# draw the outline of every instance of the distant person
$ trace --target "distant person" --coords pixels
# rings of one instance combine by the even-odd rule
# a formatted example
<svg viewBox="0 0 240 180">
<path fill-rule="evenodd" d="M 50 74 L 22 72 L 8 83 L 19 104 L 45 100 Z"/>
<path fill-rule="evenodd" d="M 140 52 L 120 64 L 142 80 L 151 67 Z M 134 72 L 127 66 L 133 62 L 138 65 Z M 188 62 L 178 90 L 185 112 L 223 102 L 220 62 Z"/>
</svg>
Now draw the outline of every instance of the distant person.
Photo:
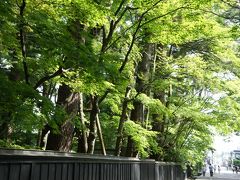
<svg viewBox="0 0 240 180">
<path fill-rule="evenodd" d="M 235 171 L 237 175 L 238 173 L 238 166 L 235 166 Z"/>
<path fill-rule="evenodd" d="M 214 168 L 210 163 L 209 166 L 210 176 L 213 176 L 213 172 Z"/>
<path fill-rule="evenodd" d="M 218 173 L 220 174 L 221 169 L 219 165 L 218 166 Z"/>
<path fill-rule="evenodd" d="M 215 163 L 214 168 L 214 173 L 216 173 L 216 167 L 217 167 Z"/>
<path fill-rule="evenodd" d="M 188 163 L 187 165 L 186 168 L 187 166 L 186 173 L 188 178 L 192 177 L 192 168 Z"/>
<path fill-rule="evenodd" d="M 206 170 L 206 165 L 204 165 L 202 171 L 203 176 L 205 176 L 206 172 L 207 168 Z"/>
</svg>

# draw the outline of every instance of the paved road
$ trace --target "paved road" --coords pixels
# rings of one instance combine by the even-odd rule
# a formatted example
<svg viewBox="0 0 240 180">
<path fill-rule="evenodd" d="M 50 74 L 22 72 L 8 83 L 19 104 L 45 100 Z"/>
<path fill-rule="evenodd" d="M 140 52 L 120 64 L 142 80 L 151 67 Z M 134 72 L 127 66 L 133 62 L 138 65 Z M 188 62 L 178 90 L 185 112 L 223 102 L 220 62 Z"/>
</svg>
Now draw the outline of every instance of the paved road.
<svg viewBox="0 0 240 180">
<path fill-rule="evenodd" d="M 210 177 L 209 172 L 208 174 L 207 172 L 205 177 L 201 176 L 196 179 L 199 180 L 240 180 L 240 173 L 237 174 L 232 172 L 233 171 L 228 171 L 224 170 L 219 174 L 220 173 L 215 173 L 213 177 Z"/>
</svg>

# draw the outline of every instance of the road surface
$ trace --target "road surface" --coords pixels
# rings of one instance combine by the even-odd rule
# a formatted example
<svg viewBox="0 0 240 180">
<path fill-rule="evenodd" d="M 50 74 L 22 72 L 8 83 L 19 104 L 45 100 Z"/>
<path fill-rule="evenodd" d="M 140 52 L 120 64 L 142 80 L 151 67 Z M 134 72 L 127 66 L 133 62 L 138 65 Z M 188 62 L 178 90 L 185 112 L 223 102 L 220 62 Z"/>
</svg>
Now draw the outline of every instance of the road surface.
<svg viewBox="0 0 240 180">
<path fill-rule="evenodd" d="M 205 177 L 201 176 L 198 177 L 197 180 L 240 180 L 240 171 L 238 174 L 231 172 L 233 171 L 228 171 L 223 168 L 222 169 L 222 170 L 219 174 L 218 172 L 214 173 L 213 177 L 210 177 L 209 172 L 208 174 L 207 172 Z"/>
</svg>

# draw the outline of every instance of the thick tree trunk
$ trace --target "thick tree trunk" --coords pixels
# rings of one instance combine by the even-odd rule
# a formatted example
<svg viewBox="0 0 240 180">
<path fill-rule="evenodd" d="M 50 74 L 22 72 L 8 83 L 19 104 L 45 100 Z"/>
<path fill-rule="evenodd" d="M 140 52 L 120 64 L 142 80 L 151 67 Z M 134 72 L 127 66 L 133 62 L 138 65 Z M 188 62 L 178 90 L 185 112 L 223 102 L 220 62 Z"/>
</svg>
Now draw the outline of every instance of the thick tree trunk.
<svg viewBox="0 0 240 180">
<path fill-rule="evenodd" d="M 12 132 L 12 129 L 9 123 L 10 121 L 11 120 L 7 121 L 6 119 L 9 119 L 9 117 L 4 117 L 5 121 L 5 123 L 4 121 L 1 125 L 0 123 L 0 139 L 10 141 Z"/>
<path fill-rule="evenodd" d="M 53 132 L 54 130 L 55 129 L 51 128 L 47 141 L 46 150 L 50 150 L 59 151 L 60 148 L 61 134 L 58 134 Z"/>
<path fill-rule="evenodd" d="M 41 149 L 45 149 L 46 148 L 46 144 L 48 139 L 48 137 L 47 137 L 51 129 L 51 128 L 47 123 L 42 130 L 39 130 L 38 145 Z"/>
<path fill-rule="evenodd" d="M 127 147 L 125 155 L 127 157 L 136 157 L 137 153 L 136 149 L 135 148 L 134 142 L 131 137 L 128 137 Z"/>
<path fill-rule="evenodd" d="M 152 117 L 153 118 L 152 125 L 152 130 L 155 131 L 159 132 L 160 134 L 157 138 L 157 142 L 159 147 L 164 147 L 166 138 L 164 135 L 167 130 L 167 118 L 165 114 L 153 114 Z M 166 99 L 169 98 L 172 94 L 172 87 L 170 84 L 169 87 L 168 92 L 164 91 L 155 92 L 153 95 L 154 98 L 160 100 L 163 105 L 168 108 L 170 104 L 170 102 Z M 164 160 L 157 154 L 153 153 L 150 157 L 156 160 Z M 167 56 L 171 56 L 172 52 L 172 45 L 169 50 L 169 52 L 167 52 Z M 163 47 L 161 46 L 163 45 L 158 45 L 159 52 L 160 51 L 161 51 Z M 156 60 L 161 61 L 158 55 Z"/>
<path fill-rule="evenodd" d="M 78 93 L 72 93 L 70 87 L 64 84 L 59 87 L 58 94 L 58 99 L 57 104 L 59 105 L 66 111 L 67 115 L 61 120 L 58 121 L 63 123 L 60 123 L 58 125 L 60 133 L 55 133 L 52 128 L 48 137 L 47 145 L 46 149 L 50 150 L 69 151 L 70 151 L 72 143 L 73 136 L 74 130 L 74 125 L 72 121 L 75 117 L 77 115 L 78 109 L 78 104 L 79 98 Z"/>
<path fill-rule="evenodd" d="M 61 130 L 62 131 L 61 138 L 60 142 L 59 151 L 63 151 L 66 152 L 70 151 L 72 146 L 72 142 L 74 130 L 74 125 L 72 121 L 70 120 L 72 119 L 68 120 L 62 125 Z"/>
<path fill-rule="evenodd" d="M 146 43 L 143 49 L 142 57 L 142 61 L 137 65 L 136 71 L 137 76 L 136 81 L 136 89 L 139 94 L 142 93 L 146 93 L 144 94 L 150 95 L 150 90 L 147 85 L 149 83 L 150 77 L 150 71 L 153 59 L 154 59 L 154 50 L 155 46 L 154 44 Z M 135 122 L 141 122 L 142 126 L 144 124 L 145 118 L 148 112 L 146 111 L 145 110 L 145 105 L 138 101 L 134 101 L 133 104 L 134 108 L 131 112 L 131 120 Z M 134 143 L 131 137 L 129 137 L 126 152 L 126 156 L 130 157 L 132 156 L 136 156 L 137 154 L 134 144 Z"/>
</svg>

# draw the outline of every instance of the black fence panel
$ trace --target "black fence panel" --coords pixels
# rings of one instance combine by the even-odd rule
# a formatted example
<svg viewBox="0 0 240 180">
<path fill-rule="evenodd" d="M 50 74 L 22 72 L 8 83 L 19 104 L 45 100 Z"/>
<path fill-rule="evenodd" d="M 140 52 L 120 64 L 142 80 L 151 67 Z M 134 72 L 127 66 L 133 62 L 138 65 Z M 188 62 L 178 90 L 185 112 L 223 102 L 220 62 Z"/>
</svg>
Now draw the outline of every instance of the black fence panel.
<svg viewBox="0 0 240 180">
<path fill-rule="evenodd" d="M 155 180 L 183 180 L 185 179 L 185 175 L 181 166 L 175 163 L 167 162 L 156 162 L 155 165 Z"/>
<path fill-rule="evenodd" d="M 141 161 L 140 166 L 140 180 L 155 180 L 155 161 L 153 160 L 144 160 L 146 161 Z"/>
<path fill-rule="evenodd" d="M 0 149 L 0 180 L 184 180 L 184 173 L 179 165 L 172 163 L 157 162 L 153 160 L 141 160 L 134 158 L 129 158 L 109 156 L 86 155 L 69 153 L 65 153 L 46 151 L 15 150 L 14 150 Z"/>
</svg>

